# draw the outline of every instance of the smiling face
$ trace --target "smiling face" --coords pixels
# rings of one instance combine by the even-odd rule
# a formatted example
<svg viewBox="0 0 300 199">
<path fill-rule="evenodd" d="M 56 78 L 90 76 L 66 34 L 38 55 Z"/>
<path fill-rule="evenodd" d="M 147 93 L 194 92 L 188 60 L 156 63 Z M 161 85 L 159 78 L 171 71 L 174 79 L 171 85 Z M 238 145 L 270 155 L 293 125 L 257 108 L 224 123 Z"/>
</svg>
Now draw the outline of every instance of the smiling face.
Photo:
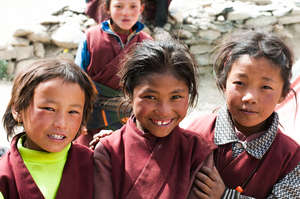
<svg viewBox="0 0 300 199">
<path fill-rule="evenodd" d="M 128 34 L 133 26 L 138 20 L 141 13 L 143 12 L 144 6 L 145 5 L 141 4 L 141 0 L 111 0 L 109 7 L 109 11 L 108 11 L 113 21 L 112 28 L 113 26 L 114 31 L 124 34 Z"/>
<path fill-rule="evenodd" d="M 59 152 L 69 144 L 75 137 L 78 132 L 81 125 L 84 105 L 85 101 L 85 94 L 78 84 L 69 82 L 65 82 L 60 78 L 54 78 L 40 83 L 35 89 L 31 104 L 21 113 L 21 118 L 27 137 L 24 145 L 31 149 L 52 152 Z"/>
<path fill-rule="evenodd" d="M 259 58 L 252 58 L 247 55 L 243 55 L 233 63 L 231 70 L 228 75 L 224 92 L 228 109 L 237 128 L 246 135 L 258 132 L 265 129 L 265 121 L 273 112 L 276 105 L 284 99 L 282 96 L 283 82 L 280 72 L 280 68 L 275 66 L 271 61 L 263 57 Z"/>
<path fill-rule="evenodd" d="M 178 126 L 179 122 L 183 120 L 187 112 L 189 99 L 189 95 L 188 88 L 185 82 L 176 78 L 172 74 L 166 73 L 162 74 L 153 74 L 146 76 L 146 78 L 142 80 L 142 82 L 135 87 L 133 91 L 133 98 L 132 100 L 133 112 L 136 118 L 137 127 L 141 130 L 148 132 L 157 137 L 164 137 L 170 134 L 173 129 Z"/>
</svg>

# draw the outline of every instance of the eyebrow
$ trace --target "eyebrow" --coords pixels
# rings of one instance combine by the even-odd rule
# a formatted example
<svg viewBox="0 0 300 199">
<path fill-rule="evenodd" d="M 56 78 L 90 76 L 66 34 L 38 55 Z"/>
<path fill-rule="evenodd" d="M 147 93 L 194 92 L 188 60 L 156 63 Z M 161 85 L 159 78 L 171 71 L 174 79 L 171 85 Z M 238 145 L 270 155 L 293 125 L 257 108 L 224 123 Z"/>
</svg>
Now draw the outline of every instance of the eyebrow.
<svg viewBox="0 0 300 199">
<path fill-rule="evenodd" d="M 243 73 L 238 73 L 238 75 L 237 73 L 238 77 L 244 78 L 248 78 L 248 75 L 247 75 Z M 263 77 L 262 78 L 264 81 L 273 82 L 275 81 L 271 78 L 267 77 Z"/>
<path fill-rule="evenodd" d="M 267 77 L 266 77 L 261 78 L 266 81 L 273 82 L 275 81 L 271 78 Z"/>
<path fill-rule="evenodd" d="M 172 93 L 178 93 L 185 92 L 185 89 L 176 89 L 171 92 Z M 152 89 L 148 88 L 143 92 L 159 93 L 158 92 Z"/>
<path fill-rule="evenodd" d="M 53 100 L 49 99 L 45 99 L 47 100 L 43 101 L 43 103 L 58 104 Z M 74 107 L 82 108 L 83 106 L 79 104 L 72 104 L 69 106 Z"/>
</svg>

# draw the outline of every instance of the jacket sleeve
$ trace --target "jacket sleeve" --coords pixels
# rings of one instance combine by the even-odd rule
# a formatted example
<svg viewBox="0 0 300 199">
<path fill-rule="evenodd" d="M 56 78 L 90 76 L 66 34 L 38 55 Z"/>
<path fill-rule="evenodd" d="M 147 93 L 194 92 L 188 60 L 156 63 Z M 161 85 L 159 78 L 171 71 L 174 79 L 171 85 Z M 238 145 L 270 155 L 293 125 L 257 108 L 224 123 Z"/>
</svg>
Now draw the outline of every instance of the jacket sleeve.
<svg viewBox="0 0 300 199">
<path fill-rule="evenodd" d="M 87 71 L 87 68 L 90 63 L 90 53 L 87 46 L 87 41 L 85 37 L 80 43 L 78 47 L 75 59 L 75 63 L 85 71 Z"/>
<path fill-rule="evenodd" d="M 300 163 L 298 163 L 298 164 L 294 170 L 293 170 L 284 177 L 284 178 L 274 185 L 271 194 L 267 197 L 268 199 L 275 198 L 298 198 L 300 195 Z"/>
<path fill-rule="evenodd" d="M 96 147 L 95 151 L 94 152 L 94 164 L 95 162 L 94 169 L 94 188 L 95 192 L 94 197 L 96 199 L 104 199 L 102 198 L 109 199 L 113 199 L 114 197 L 113 187 L 112 183 L 111 170 L 112 167 L 110 158 L 109 154 L 102 143 L 100 142 L 99 142 Z"/>
<path fill-rule="evenodd" d="M 296 168 L 286 175 L 284 178 L 274 185 L 272 191 L 270 195 L 268 195 L 267 199 L 284 198 L 297 198 L 300 194 L 300 163 L 299 163 Z M 222 199 L 236 198 L 241 199 L 252 199 L 252 197 L 241 195 L 235 190 L 231 189 L 226 189 Z"/>
<path fill-rule="evenodd" d="M 210 153 L 206 159 L 200 164 L 196 170 L 195 174 L 204 166 L 209 167 L 211 167 L 209 168 L 213 167 L 213 153 L 214 152 Z M 195 179 L 195 175 L 194 174 L 191 178 L 192 184 L 191 182 L 191 186 L 189 190 L 189 194 L 187 198 L 188 199 L 199 199 L 199 198 L 195 193 L 193 190 L 193 183 Z"/>
</svg>

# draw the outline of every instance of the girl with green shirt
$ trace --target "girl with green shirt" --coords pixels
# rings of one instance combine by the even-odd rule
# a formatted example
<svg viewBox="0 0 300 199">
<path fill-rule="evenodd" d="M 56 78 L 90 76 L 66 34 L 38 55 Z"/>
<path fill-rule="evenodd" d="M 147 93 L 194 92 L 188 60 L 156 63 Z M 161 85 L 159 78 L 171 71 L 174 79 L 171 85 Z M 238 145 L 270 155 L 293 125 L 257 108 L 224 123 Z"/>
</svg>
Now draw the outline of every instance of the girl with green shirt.
<svg viewBox="0 0 300 199">
<path fill-rule="evenodd" d="M 91 150 L 82 145 L 72 144 L 72 141 L 81 133 L 82 129 L 86 124 L 88 116 L 91 111 L 96 94 L 96 90 L 90 78 L 77 66 L 71 61 L 67 60 L 45 59 L 36 62 L 16 76 L 12 90 L 11 98 L 3 118 L 3 123 L 6 130 L 8 139 L 13 138 L 11 145 L 10 151 L 3 156 L 0 160 L 0 198 L 10 199 L 11 198 L 44 198 L 48 199 L 57 198 L 93 198 L 93 156 Z M 15 131 L 17 126 L 22 126 L 24 131 L 16 135 Z"/>
</svg>

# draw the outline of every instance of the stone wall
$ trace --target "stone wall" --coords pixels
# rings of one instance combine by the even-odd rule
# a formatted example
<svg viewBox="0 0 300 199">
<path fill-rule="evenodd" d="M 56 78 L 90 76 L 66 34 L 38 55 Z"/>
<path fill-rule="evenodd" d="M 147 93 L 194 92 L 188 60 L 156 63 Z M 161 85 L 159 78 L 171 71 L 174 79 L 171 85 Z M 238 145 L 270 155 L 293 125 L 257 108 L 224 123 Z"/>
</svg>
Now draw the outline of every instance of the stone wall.
<svg viewBox="0 0 300 199">
<path fill-rule="evenodd" d="M 194 55 L 200 66 L 211 66 L 212 62 L 211 54 L 213 49 L 219 41 L 228 33 L 237 29 L 241 29 L 254 28 L 274 32 L 283 37 L 295 52 L 295 58 L 299 60 L 300 54 L 300 1 L 292 0 L 242 0 L 238 1 L 218 0 L 202 0 L 200 1 L 193 1 L 193 5 L 186 9 L 182 9 L 171 4 L 170 11 L 171 16 L 164 29 L 174 37 L 181 40 L 188 45 L 191 51 Z M 60 8 L 51 15 L 43 19 L 37 24 L 32 24 L 32 26 L 18 27 L 9 41 L 0 41 L 0 59 L 5 60 L 8 64 L 8 73 L 14 75 L 18 70 L 34 60 L 39 58 L 50 57 L 65 57 L 73 59 L 76 54 L 77 46 L 85 31 L 89 27 L 95 25 L 94 21 L 85 16 L 84 11 L 84 7 L 72 5 L 68 4 Z M 149 26 L 146 31 L 155 37 L 155 31 Z"/>
<path fill-rule="evenodd" d="M 274 32 L 282 37 L 294 51 L 296 60 L 300 57 L 300 6 L 300 1 L 271 1 L 265 0 L 249 1 L 244 0 L 242 1 L 199 1 L 199 3 L 196 7 L 185 14 L 183 13 L 178 13 L 178 15 L 174 15 L 179 23 L 178 22 L 172 31 L 189 46 L 192 53 L 195 54 L 196 58 L 200 65 L 209 65 L 212 63 L 211 52 L 218 42 L 221 39 L 228 33 L 237 29 L 246 29 L 253 28 L 267 31 Z"/>
</svg>

